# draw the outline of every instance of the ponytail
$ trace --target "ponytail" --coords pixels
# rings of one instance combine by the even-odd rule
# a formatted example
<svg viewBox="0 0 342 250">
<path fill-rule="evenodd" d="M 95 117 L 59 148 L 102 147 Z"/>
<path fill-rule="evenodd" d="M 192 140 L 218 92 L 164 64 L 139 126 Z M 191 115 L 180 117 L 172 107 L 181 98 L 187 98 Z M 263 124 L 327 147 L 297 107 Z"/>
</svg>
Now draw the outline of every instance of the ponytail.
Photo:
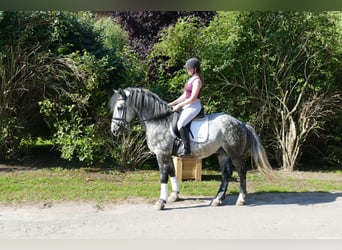
<svg viewBox="0 0 342 250">
<path fill-rule="evenodd" d="M 196 69 L 196 73 L 199 77 L 202 83 L 203 86 L 204 83 L 203 70 L 202 72 L 201 68 L 197 68 L 199 69 Z"/>
</svg>

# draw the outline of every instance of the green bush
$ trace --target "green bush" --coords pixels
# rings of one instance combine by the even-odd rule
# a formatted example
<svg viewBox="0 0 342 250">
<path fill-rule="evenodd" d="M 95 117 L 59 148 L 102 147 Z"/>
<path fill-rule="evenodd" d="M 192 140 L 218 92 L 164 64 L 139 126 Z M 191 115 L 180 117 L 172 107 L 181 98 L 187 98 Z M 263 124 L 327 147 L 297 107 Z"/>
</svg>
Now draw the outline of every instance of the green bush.
<svg viewBox="0 0 342 250">
<path fill-rule="evenodd" d="M 119 135 L 116 137 L 108 137 L 113 139 L 111 140 L 113 141 L 107 140 L 107 152 L 111 152 L 112 157 L 114 158 L 118 165 L 125 167 L 129 169 L 137 169 L 141 167 L 143 163 L 154 157 L 153 153 L 148 150 L 147 146 L 145 133 L 139 124 L 133 122 L 133 123 L 128 126 L 123 134 Z"/>
<path fill-rule="evenodd" d="M 81 161 L 90 162 L 97 160 L 103 160 L 107 155 L 97 153 L 101 151 L 100 132 L 96 129 L 103 126 L 101 123 L 105 122 L 107 103 L 106 105 L 107 94 L 104 89 L 109 81 L 108 73 L 111 69 L 108 65 L 108 61 L 107 57 L 99 59 L 85 51 L 82 54 L 78 53 L 74 53 L 59 59 L 60 63 L 65 66 L 57 74 L 63 74 L 65 79 L 65 85 L 61 91 L 57 90 L 58 94 L 52 96 L 40 102 L 41 112 L 53 130 L 54 142 L 56 146 L 62 153 L 62 157 L 69 160 L 77 158 Z"/>
<path fill-rule="evenodd" d="M 186 20 L 182 19 L 163 33 L 160 40 L 154 47 L 151 55 L 154 60 L 158 59 L 160 67 L 159 76 L 156 85 L 165 87 L 173 98 L 180 94 L 187 78 L 186 72 L 180 67 L 188 57 L 196 56 L 201 60 L 204 73 L 204 82 L 202 100 L 207 112 L 216 112 L 225 111 L 244 121 L 252 123 L 262 137 L 267 149 L 272 149 L 272 155 L 280 165 L 294 165 L 301 153 L 297 155 L 308 136 L 322 135 L 321 131 L 326 125 L 326 120 L 332 117 L 325 115 L 329 113 L 336 115 L 339 97 L 332 92 L 341 89 L 335 84 L 341 76 L 336 69 L 340 68 L 341 35 L 338 31 L 341 21 L 335 18 L 341 14 L 322 12 L 317 13 L 307 12 L 218 12 L 214 18 L 207 27 L 199 26 L 195 19 Z M 287 148 L 291 143 L 286 144 L 290 139 L 279 139 L 283 136 L 291 136 L 291 133 L 296 134 L 295 138 L 300 138 L 294 149 Z M 281 157 L 289 153 L 292 149 L 295 153 L 290 164 L 283 164 Z M 317 109 L 306 109 L 310 103 L 315 104 Z M 309 114 L 312 110 L 318 110 L 313 117 Z"/>
<path fill-rule="evenodd" d="M 112 19 L 96 19 L 92 12 L 42 11 L 15 11 L 13 12 L 0 12 L 0 81 L 1 85 L 0 108 L 1 158 L 8 157 L 16 157 L 21 154 L 26 141 L 32 137 L 52 138 L 54 148 L 60 151 L 63 158 L 68 159 L 76 159 L 89 163 L 110 158 L 113 152 L 105 152 L 105 142 L 110 134 L 110 116 L 107 104 L 113 88 L 117 88 L 139 83 L 144 77 L 143 66 L 134 55 L 129 47 L 127 35 Z"/>
<path fill-rule="evenodd" d="M 163 31 L 160 41 L 156 43 L 150 56 L 150 61 L 157 61 L 159 68 L 159 78 L 156 84 L 160 86 L 166 85 L 173 99 L 180 94 L 188 77 L 186 72 L 183 67 L 185 61 L 191 57 L 198 57 L 201 61 L 202 69 L 204 73 L 204 81 L 202 101 L 208 113 L 226 111 L 230 111 L 233 104 L 230 97 L 229 92 L 225 93 L 227 98 L 222 98 L 222 90 L 226 91 L 222 77 L 221 71 L 225 68 L 225 64 L 231 60 L 231 54 L 237 38 L 238 27 L 237 20 L 237 12 L 217 12 L 216 16 L 213 18 L 207 27 L 201 25 L 198 19 L 194 17 L 188 17 L 180 20 L 174 25 Z"/>
<path fill-rule="evenodd" d="M 186 72 L 183 67 L 187 59 L 191 57 L 198 57 L 202 47 L 201 35 L 200 31 L 202 26 L 198 19 L 194 17 L 185 17 L 187 18 L 182 18 L 174 25 L 162 30 L 160 42 L 155 44 L 149 57 L 150 63 L 154 63 L 158 71 L 157 85 L 167 85 L 167 90 L 171 92 L 171 95 L 177 96 L 183 88 L 186 80 Z"/>
</svg>

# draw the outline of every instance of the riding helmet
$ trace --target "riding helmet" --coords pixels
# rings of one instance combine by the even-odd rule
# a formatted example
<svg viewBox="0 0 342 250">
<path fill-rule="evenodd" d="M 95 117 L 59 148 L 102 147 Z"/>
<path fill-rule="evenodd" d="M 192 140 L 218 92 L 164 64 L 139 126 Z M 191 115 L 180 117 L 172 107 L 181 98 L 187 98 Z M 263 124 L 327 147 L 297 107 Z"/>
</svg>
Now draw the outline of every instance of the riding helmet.
<svg viewBox="0 0 342 250">
<path fill-rule="evenodd" d="M 196 58 L 191 58 L 187 60 L 184 66 L 187 69 L 191 68 L 195 68 L 200 69 L 200 61 Z"/>
</svg>

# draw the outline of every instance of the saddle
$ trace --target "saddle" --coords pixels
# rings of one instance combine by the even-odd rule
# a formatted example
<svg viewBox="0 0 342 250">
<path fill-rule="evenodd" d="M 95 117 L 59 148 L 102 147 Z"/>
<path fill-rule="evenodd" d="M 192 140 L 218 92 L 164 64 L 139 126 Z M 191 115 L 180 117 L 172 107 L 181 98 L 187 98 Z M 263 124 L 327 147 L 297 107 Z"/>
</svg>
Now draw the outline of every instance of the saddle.
<svg viewBox="0 0 342 250">
<path fill-rule="evenodd" d="M 203 106 L 201 109 L 201 110 L 197 116 L 190 122 L 186 125 L 186 129 L 189 131 L 190 135 L 191 138 L 195 138 L 194 137 L 191 131 L 191 125 L 193 121 L 197 120 L 201 120 L 205 118 L 206 116 L 205 111 Z M 174 116 L 173 120 L 172 121 L 172 130 L 174 133 L 176 137 L 180 138 L 180 134 L 178 129 L 177 126 L 178 119 L 179 117 Z"/>
<path fill-rule="evenodd" d="M 187 131 L 189 132 L 189 136 L 190 140 L 198 143 L 202 143 L 206 141 L 208 137 L 208 118 L 204 111 L 204 110 L 203 106 L 201 110 L 199 113 L 186 127 Z M 171 133 L 174 134 L 175 138 L 173 148 L 173 155 L 177 156 L 179 150 L 183 145 L 177 126 L 178 117 L 174 116 L 171 126 Z"/>
</svg>

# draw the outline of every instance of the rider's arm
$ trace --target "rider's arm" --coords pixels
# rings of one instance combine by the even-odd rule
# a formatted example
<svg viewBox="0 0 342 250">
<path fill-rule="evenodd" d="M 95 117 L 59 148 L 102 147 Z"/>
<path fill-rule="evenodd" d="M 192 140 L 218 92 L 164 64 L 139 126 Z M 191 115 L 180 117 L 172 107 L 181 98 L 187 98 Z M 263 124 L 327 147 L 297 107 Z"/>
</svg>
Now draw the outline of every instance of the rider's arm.
<svg viewBox="0 0 342 250">
<path fill-rule="evenodd" d="M 184 101 L 186 98 L 186 93 L 184 90 L 184 93 L 175 100 L 172 102 L 168 103 L 168 105 L 173 106 L 179 104 L 179 103 Z"/>
<path fill-rule="evenodd" d="M 180 102 L 175 106 L 174 107 L 174 111 L 176 111 L 180 109 L 180 108 L 197 100 L 199 95 L 202 84 L 200 80 L 201 79 L 197 79 L 193 81 L 192 85 L 192 89 L 191 96 L 189 98 L 185 98 L 184 100 Z M 185 92 L 183 95 L 185 96 Z"/>
</svg>

